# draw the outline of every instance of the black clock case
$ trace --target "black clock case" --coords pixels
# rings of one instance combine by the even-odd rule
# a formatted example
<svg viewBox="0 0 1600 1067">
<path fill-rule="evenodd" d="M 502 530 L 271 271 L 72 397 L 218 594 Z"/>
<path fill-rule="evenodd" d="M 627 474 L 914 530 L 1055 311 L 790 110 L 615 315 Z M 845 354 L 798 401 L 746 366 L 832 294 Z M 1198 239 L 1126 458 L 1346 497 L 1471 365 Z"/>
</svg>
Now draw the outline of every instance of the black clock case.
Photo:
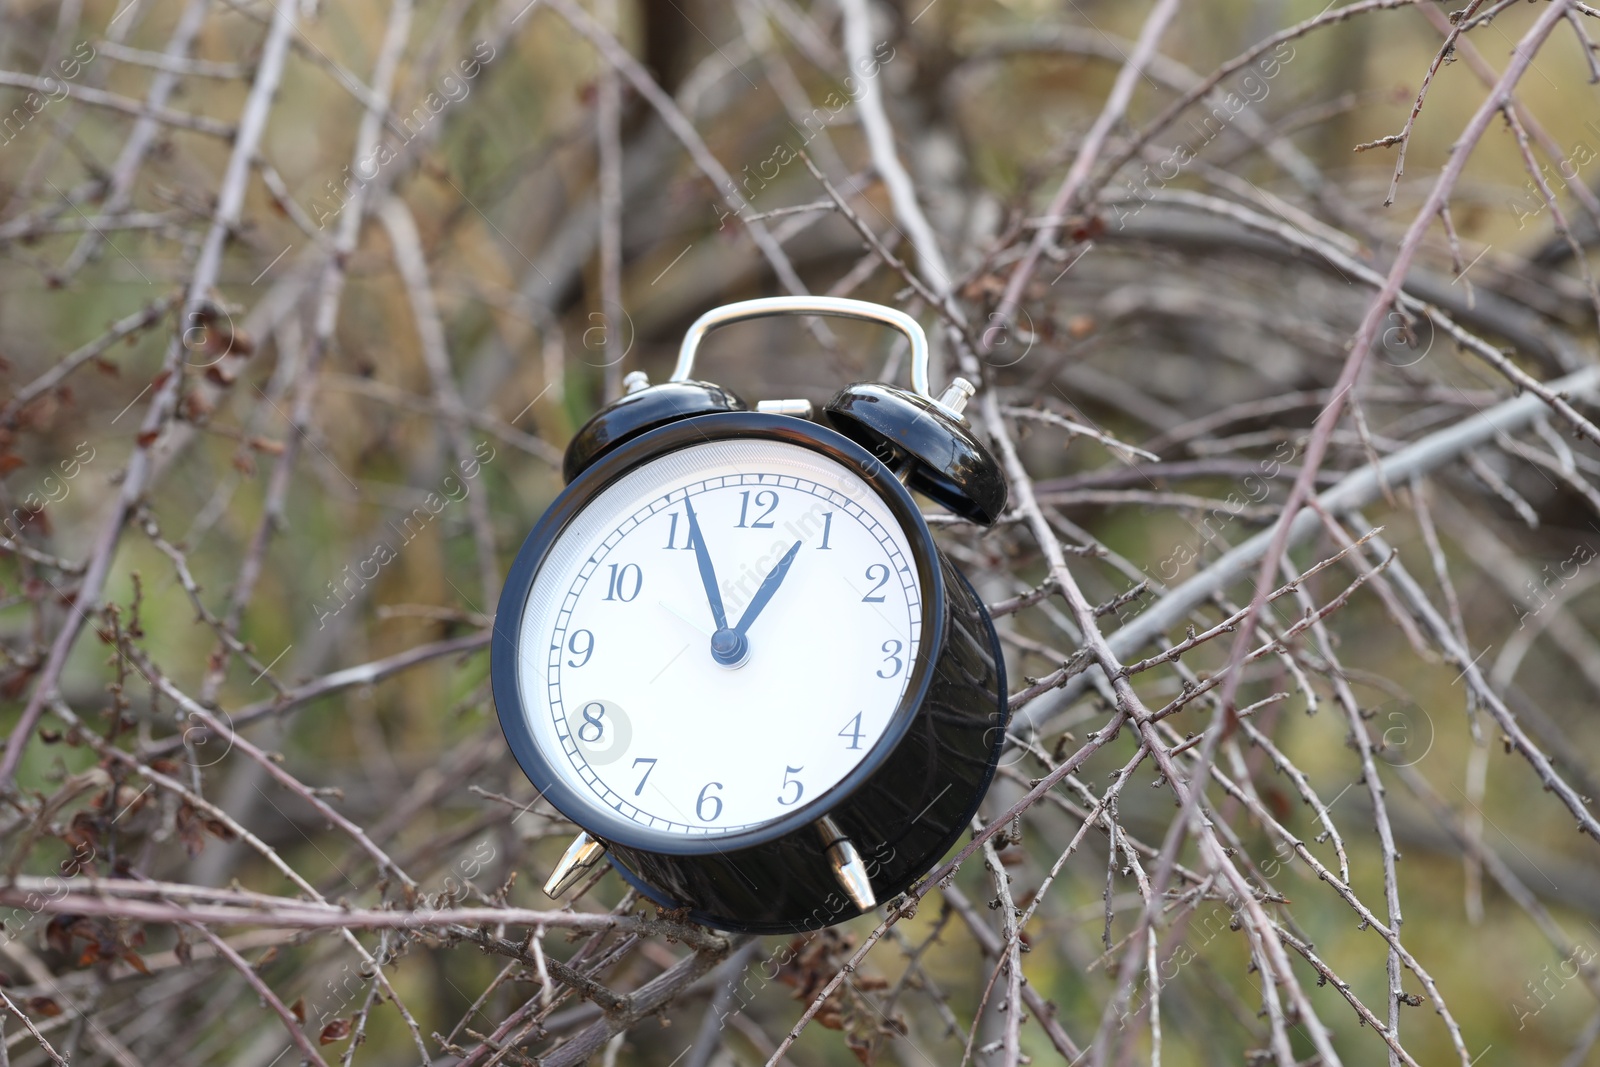
<svg viewBox="0 0 1600 1067">
<path fill-rule="evenodd" d="M 687 908 L 691 920 L 724 929 L 756 933 L 784 933 L 828 926 L 860 915 L 836 880 L 815 822 L 828 815 L 864 858 L 876 897 L 885 903 L 934 867 L 965 832 L 995 773 L 1009 716 L 1003 656 L 997 635 L 981 600 L 958 569 L 939 551 L 911 495 L 881 461 L 839 433 L 795 417 L 738 411 L 683 419 L 618 446 L 571 483 L 529 533 L 508 575 L 500 600 L 491 647 L 492 688 L 502 730 L 524 773 L 547 800 L 580 826 L 593 798 L 580 798 L 555 772 L 534 743 L 521 702 L 516 669 L 517 629 L 539 565 L 562 530 L 600 490 L 644 461 L 697 443 L 726 438 L 765 438 L 789 442 L 828 456 L 859 473 L 887 504 L 909 540 L 924 599 L 922 651 L 891 725 L 860 764 L 833 788 L 792 814 L 752 830 L 723 836 L 673 838 L 619 827 L 596 833 L 620 875 L 648 898 L 668 909 Z"/>
</svg>

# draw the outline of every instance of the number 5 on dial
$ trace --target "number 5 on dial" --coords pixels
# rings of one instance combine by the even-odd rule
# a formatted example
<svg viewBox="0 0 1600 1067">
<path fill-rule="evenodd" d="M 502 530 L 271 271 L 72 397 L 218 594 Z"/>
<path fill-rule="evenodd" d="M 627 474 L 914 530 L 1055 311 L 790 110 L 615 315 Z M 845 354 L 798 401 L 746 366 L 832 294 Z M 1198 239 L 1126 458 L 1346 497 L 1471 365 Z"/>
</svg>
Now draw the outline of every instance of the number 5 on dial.
<svg viewBox="0 0 1600 1067">
<path fill-rule="evenodd" d="M 804 794 L 804 788 L 801 782 L 791 777 L 804 769 L 803 767 L 794 767 L 786 766 L 783 787 L 787 790 L 791 785 L 794 791 L 792 796 L 786 798 L 781 795 L 777 798 L 778 803 L 785 806 L 789 806 L 798 802 Z"/>
</svg>

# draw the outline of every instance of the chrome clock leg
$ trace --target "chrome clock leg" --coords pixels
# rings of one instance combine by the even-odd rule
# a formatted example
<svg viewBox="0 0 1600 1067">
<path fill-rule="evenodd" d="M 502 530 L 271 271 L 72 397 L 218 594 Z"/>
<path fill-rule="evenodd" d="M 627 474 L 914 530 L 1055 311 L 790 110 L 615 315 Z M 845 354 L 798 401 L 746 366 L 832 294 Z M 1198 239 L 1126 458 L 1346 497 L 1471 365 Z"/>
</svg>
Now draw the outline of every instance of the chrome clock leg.
<svg viewBox="0 0 1600 1067">
<path fill-rule="evenodd" d="M 831 818 L 825 817 L 816 823 L 836 879 L 857 908 L 864 912 L 876 907 L 876 900 L 865 865 L 858 851 L 850 840 L 845 837 Z"/>
<path fill-rule="evenodd" d="M 573 840 L 543 887 L 545 894 L 553 899 L 558 898 L 570 888 L 606 855 L 606 846 L 583 831 Z"/>
</svg>

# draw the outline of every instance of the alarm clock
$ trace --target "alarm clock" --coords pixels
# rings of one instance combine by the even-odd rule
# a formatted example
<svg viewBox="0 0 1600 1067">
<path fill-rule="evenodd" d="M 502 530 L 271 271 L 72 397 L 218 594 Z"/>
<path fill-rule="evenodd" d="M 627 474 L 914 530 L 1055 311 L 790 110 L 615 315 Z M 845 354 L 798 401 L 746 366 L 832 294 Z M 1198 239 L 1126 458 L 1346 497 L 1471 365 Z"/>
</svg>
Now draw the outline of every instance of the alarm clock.
<svg viewBox="0 0 1600 1067">
<path fill-rule="evenodd" d="M 646 898 L 712 927 L 762 934 L 813 929 L 855 917 L 900 893 L 936 864 L 965 831 L 995 772 L 1009 715 L 1004 665 L 993 623 L 972 586 L 936 545 L 912 491 L 974 522 L 990 526 L 1004 510 L 1008 491 L 999 467 L 961 415 L 974 387 L 958 377 L 937 399 L 929 391 L 927 340 L 918 322 L 899 310 L 861 301 L 806 296 L 751 300 L 713 309 L 688 330 L 670 381 L 652 386 L 640 371 L 627 376 L 627 393 L 580 428 L 564 455 L 567 486 L 528 534 L 503 585 L 491 645 L 492 690 L 500 724 L 515 758 L 540 795 L 581 829 L 543 888 L 557 898 L 605 859 Z M 910 341 L 912 389 L 860 382 L 841 390 L 814 421 L 807 400 L 767 401 L 752 410 L 731 390 L 692 378 L 696 348 L 712 328 L 763 316 L 804 314 L 866 319 L 895 327 Z"/>
</svg>

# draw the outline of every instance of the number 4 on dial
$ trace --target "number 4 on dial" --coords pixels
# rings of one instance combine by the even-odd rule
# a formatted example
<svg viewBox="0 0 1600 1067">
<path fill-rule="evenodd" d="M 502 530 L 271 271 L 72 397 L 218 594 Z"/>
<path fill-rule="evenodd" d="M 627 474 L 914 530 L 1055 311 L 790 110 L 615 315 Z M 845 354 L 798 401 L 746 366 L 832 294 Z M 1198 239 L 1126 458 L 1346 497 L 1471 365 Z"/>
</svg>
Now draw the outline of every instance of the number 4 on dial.
<svg viewBox="0 0 1600 1067">
<path fill-rule="evenodd" d="M 836 735 L 849 740 L 848 750 L 859 750 L 863 733 L 861 726 L 862 712 L 858 712 Z"/>
</svg>

